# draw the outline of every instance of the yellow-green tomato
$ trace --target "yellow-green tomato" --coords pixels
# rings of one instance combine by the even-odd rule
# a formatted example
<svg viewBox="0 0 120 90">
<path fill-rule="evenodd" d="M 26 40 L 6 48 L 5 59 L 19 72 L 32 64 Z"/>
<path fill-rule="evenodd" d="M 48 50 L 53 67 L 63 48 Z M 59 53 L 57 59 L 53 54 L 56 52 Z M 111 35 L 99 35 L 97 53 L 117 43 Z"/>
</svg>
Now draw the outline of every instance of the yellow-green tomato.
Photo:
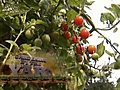
<svg viewBox="0 0 120 90">
<path fill-rule="evenodd" d="M 29 39 L 30 39 L 34 36 L 31 30 L 30 31 L 29 29 L 25 31 L 25 36 Z"/>
<path fill-rule="evenodd" d="M 50 41 L 50 36 L 48 34 L 44 34 L 41 39 L 43 39 L 41 40 L 45 43 L 49 43 Z"/>
<path fill-rule="evenodd" d="M 91 56 L 93 60 L 98 60 L 99 56 L 97 53 L 93 53 L 95 54 L 91 54 L 93 55 Z"/>
<path fill-rule="evenodd" d="M 36 38 L 34 41 L 34 45 L 38 47 L 40 47 L 42 44 L 42 40 L 40 38 Z"/>
</svg>

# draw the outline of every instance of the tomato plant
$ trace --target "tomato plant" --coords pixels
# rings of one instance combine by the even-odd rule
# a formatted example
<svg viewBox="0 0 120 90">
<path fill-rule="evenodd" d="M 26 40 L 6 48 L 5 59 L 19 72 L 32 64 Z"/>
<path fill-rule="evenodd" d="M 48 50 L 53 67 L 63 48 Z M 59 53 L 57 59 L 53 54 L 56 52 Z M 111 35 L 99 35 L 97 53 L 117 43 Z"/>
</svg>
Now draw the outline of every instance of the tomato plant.
<svg viewBox="0 0 120 90">
<path fill-rule="evenodd" d="M 88 30 L 84 29 L 80 31 L 80 36 L 82 39 L 86 39 L 90 36 L 90 32 Z"/>
<path fill-rule="evenodd" d="M 120 8 L 118 4 L 113 4 L 109 7 L 105 7 L 108 11 L 101 14 L 100 21 L 106 24 L 107 28 L 100 28 L 95 25 L 90 14 L 87 12 L 90 10 L 91 6 L 94 1 L 86 0 L 71 0 L 1 0 L 0 3 L 0 63 L 3 63 L 0 66 L 0 77 L 2 81 L 2 76 L 8 75 L 6 82 L 8 81 L 9 73 L 12 76 L 9 65 L 13 64 L 18 65 L 21 63 L 16 61 L 13 57 L 17 54 L 26 54 L 30 56 L 36 56 L 39 58 L 45 58 L 47 59 L 46 63 L 40 65 L 48 68 L 52 70 L 52 77 L 46 77 L 45 80 L 56 77 L 58 78 L 49 82 L 45 83 L 45 85 L 41 84 L 37 85 L 36 83 L 31 84 L 27 83 L 28 85 L 24 87 L 25 90 L 29 90 L 34 88 L 36 90 L 40 89 L 53 90 L 62 90 L 60 89 L 66 90 L 70 89 L 79 90 L 92 90 L 96 86 L 91 86 L 96 82 L 100 82 L 105 81 L 103 82 L 109 83 L 109 78 L 113 69 L 120 69 L 120 62 L 119 57 L 120 53 L 118 50 L 119 43 L 113 42 L 104 35 L 100 30 L 108 31 L 113 30 L 113 32 L 117 32 L 117 26 L 119 22 L 120 14 Z M 103 71 L 103 68 L 97 66 L 98 62 L 104 54 L 105 52 L 109 56 L 107 66 L 107 70 L 106 67 Z M 1 84 L 0 88 L 7 90 L 12 89 L 19 89 L 23 90 L 23 86 L 19 82 L 19 77 L 18 82 L 15 86 L 7 83 L 5 83 L 3 88 Z M 90 39 L 94 40 L 94 35 L 98 35 L 96 34 L 100 35 L 98 40 L 98 42 L 100 38 L 102 40 L 99 44 L 95 45 L 95 44 L 90 41 Z M 112 48 L 113 52 L 111 52 L 105 48 L 106 43 Z M 57 80 L 63 80 L 64 84 L 62 82 L 58 84 L 50 84 Z M 69 77 L 71 81 L 67 85 L 66 78 Z M 115 60 L 111 66 L 111 59 Z M 44 77 L 41 77 L 43 81 L 44 83 Z M 117 87 L 118 89 L 120 85 L 118 83 Z M 29 78 L 25 76 L 26 80 Z M 109 89 L 108 86 L 105 90 Z M 99 85 L 104 86 L 103 84 Z M 92 43 L 91 45 L 88 44 Z M 88 10 L 85 9 L 88 8 Z M 64 77 L 64 79 L 61 78 Z"/>
<path fill-rule="evenodd" d="M 77 26 L 82 26 L 84 24 L 84 20 L 82 16 L 76 16 L 74 19 L 74 24 Z"/>
</svg>

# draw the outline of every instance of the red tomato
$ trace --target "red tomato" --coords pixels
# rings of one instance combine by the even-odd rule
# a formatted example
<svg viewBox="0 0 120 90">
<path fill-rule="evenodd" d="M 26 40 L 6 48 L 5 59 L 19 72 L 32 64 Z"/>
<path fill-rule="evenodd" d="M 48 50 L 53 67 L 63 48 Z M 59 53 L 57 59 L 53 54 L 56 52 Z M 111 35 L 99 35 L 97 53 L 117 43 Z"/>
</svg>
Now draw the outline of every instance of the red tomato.
<svg viewBox="0 0 120 90">
<path fill-rule="evenodd" d="M 92 54 L 96 52 L 96 47 L 93 45 L 89 45 L 87 51 L 88 49 L 89 54 Z"/>
<path fill-rule="evenodd" d="M 81 54 L 82 55 L 85 50 L 85 47 L 83 46 L 79 46 L 81 45 L 77 46 L 76 50 L 77 54 Z"/>
<path fill-rule="evenodd" d="M 74 24 L 77 26 L 82 26 L 84 24 L 84 20 L 82 16 L 76 16 L 74 19 Z"/>
<path fill-rule="evenodd" d="M 75 34 L 72 39 L 72 43 L 76 44 L 77 40 L 77 36 Z"/>
<path fill-rule="evenodd" d="M 80 41 L 80 37 L 77 37 L 75 34 L 72 39 L 72 43 L 76 44 L 76 43 Z"/>
<path fill-rule="evenodd" d="M 80 31 L 80 36 L 82 39 L 86 39 L 90 36 L 90 32 L 88 30 L 84 29 Z"/>
<path fill-rule="evenodd" d="M 71 36 L 71 33 L 68 31 L 64 32 L 64 36 L 63 34 L 64 39 L 68 40 Z"/>
<path fill-rule="evenodd" d="M 67 31 L 69 28 L 68 24 L 66 22 L 62 22 L 61 27 L 62 31 Z"/>
</svg>

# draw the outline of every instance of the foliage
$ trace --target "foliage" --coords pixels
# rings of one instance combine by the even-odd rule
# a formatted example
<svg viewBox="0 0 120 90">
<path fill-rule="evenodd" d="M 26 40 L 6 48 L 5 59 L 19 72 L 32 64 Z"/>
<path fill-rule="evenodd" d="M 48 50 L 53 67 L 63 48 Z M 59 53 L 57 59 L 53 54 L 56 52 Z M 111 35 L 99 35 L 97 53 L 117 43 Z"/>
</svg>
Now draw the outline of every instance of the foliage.
<svg viewBox="0 0 120 90">
<path fill-rule="evenodd" d="M 60 68 L 61 73 L 60 71 L 59 75 L 62 76 L 68 76 L 71 78 L 71 82 L 67 84 L 58 84 L 53 87 L 51 86 L 50 90 L 55 90 L 59 88 L 61 89 L 68 90 L 68 88 L 71 90 L 84 90 L 86 87 L 86 85 L 93 84 L 94 79 L 100 79 L 102 82 L 103 80 L 102 84 L 109 79 L 110 74 L 111 76 L 112 69 L 120 69 L 120 62 L 119 58 L 120 52 L 116 48 L 120 45 L 116 43 L 113 43 L 98 30 L 102 30 L 106 31 L 109 30 L 113 30 L 114 34 L 118 30 L 116 26 L 119 22 L 120 14 L 119 12 L 120 8 L 119 4 L 112 4 L 111 7 L 104 7 L 109 11 L 107 12 L 101 13 L 100 21 L 108 25 L 108 28 L 100 29 L 102 28 L 96 28 L 90 16 L 87 14 L 86 9 L 87 7 L 90 11 L 90 7 L 94 2 L 95 1 L 79 0 L 4 0 L 0 1 L 0 2 L 0 43 L 0 58 L 2 65 L 6 64 L 9 59 L 12 59 L 11 55 L 21 54 L 25 54 L 32 55 L 32 54 L 37 52 L 38 51 L 44 51 L 53 55 L 57 58 L 57 62 Z M 100 36 L 103 41 L 101 42 L 95 47 L 97 51 L 93 53 L 95 53 L 98 55 L 96 60 L 92 58 L 92 54 L 88 52 L 88 49 L 89 41 L 87 38 L 92 37 L 92 32 L 97 32 Z M 108 53 L 109 57 L 113 57 L 116 61 L 111 65 L 109 62 L 108 64 L 101 67 L 97 67 L 96 62 L 100 60 L 100 58 L 105 54 L 103 53 Z M 8 90 L 8 88 L 12 90 L 16 89 L 14 90 L 23 90 L 23 86 L 22 88 L 20 84 L 12 86 L 13 85 L 7 85 L 5 84 L 3 89 L 1 87 L 0 89 L 2 90 Z M 84 20 L 83 24 L 79 26 L 75 25 L 74 18 L 77 16 L 81 16 Z M 25 90 L 38 90 L 38 86 L 34 84 L 30 85 L 27 85 L 24 89 Z M 105 43 L 109 44 L 113 50 L 113 52 L 108 52 L 110 51 L 105 49 Z M 88 34 L 87 35 L 85 31 L 80 35 L 81 30 L 87 30 Z M 61 24 L 66 21 L 66 24 L 61 28 Z M 82 59 L 77 61 L 78 57 L 78 56 L 83 57 Z M 117 89 L 119 90 L 120 86 L 118 82 Z M 73 39 L 75 43 L 73 43 L 72 40 L 75 35 L 77 37 Z M 97 83 L 97 85 L 101 85 L 101 83 Z M 64 26 L 66 26 L 67 24 L 67 30 Z M 69 32 L 68 35 L 64 33 Z M 85 48 L 82 50 L 81 46 Z M 91 64 L 92 61 L 95 64 Z M 0 70 L 1 72 L 2 70 L 2 66 Z M 83 36 L 86 38 L 81 37 L 79 36 Z M 65 28 L 65 30 L 61 30 L 64 28 Z M 53 69 L 52 65 L 51 66 Z M 98 89 L 101 90 L 103 89 Z"/>
</svg>

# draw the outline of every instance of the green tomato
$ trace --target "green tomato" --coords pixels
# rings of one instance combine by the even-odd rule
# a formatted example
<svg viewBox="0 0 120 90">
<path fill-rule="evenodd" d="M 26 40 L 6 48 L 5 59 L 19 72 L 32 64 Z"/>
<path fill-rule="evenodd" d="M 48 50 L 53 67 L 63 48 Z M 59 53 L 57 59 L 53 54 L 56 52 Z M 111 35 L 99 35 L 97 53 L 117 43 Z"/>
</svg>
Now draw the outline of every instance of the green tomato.
<svg viewBox="0 0 120 90">
<path fill-rule="evenodd" d="M 91 56 L 93 60 L 98 60 L 99 56 L 97 53 L 93 53 L 95 54 L 91 54 L 93 55 Z"/>
<path fill-rule="evenodd" d="M 49 43 L 50 41 L 50 36 L 48 34 L 44 34 L 42 37 L 42 41 L 45 43 Z"/>
<path fill-rule="evenodd" d="M 42 44 L 42 40 L 40 38 L 36 38 L 34 41 L 34 45 L 38 47 L 40 47 Z"/>
<path fill-rule="evenodd" d="M 58 39 L 60 36 L 59 32 L 55 31 L 56 32 L 52 32 L 51 37 L 54 39 Z"/>
<path fill-rule="evenodd" d="M 30 31 L 29 29 L 25 31 L 25 36 L 29 39 L 31 39 L 34 35 L 31 30 Z"/>
</svg>

